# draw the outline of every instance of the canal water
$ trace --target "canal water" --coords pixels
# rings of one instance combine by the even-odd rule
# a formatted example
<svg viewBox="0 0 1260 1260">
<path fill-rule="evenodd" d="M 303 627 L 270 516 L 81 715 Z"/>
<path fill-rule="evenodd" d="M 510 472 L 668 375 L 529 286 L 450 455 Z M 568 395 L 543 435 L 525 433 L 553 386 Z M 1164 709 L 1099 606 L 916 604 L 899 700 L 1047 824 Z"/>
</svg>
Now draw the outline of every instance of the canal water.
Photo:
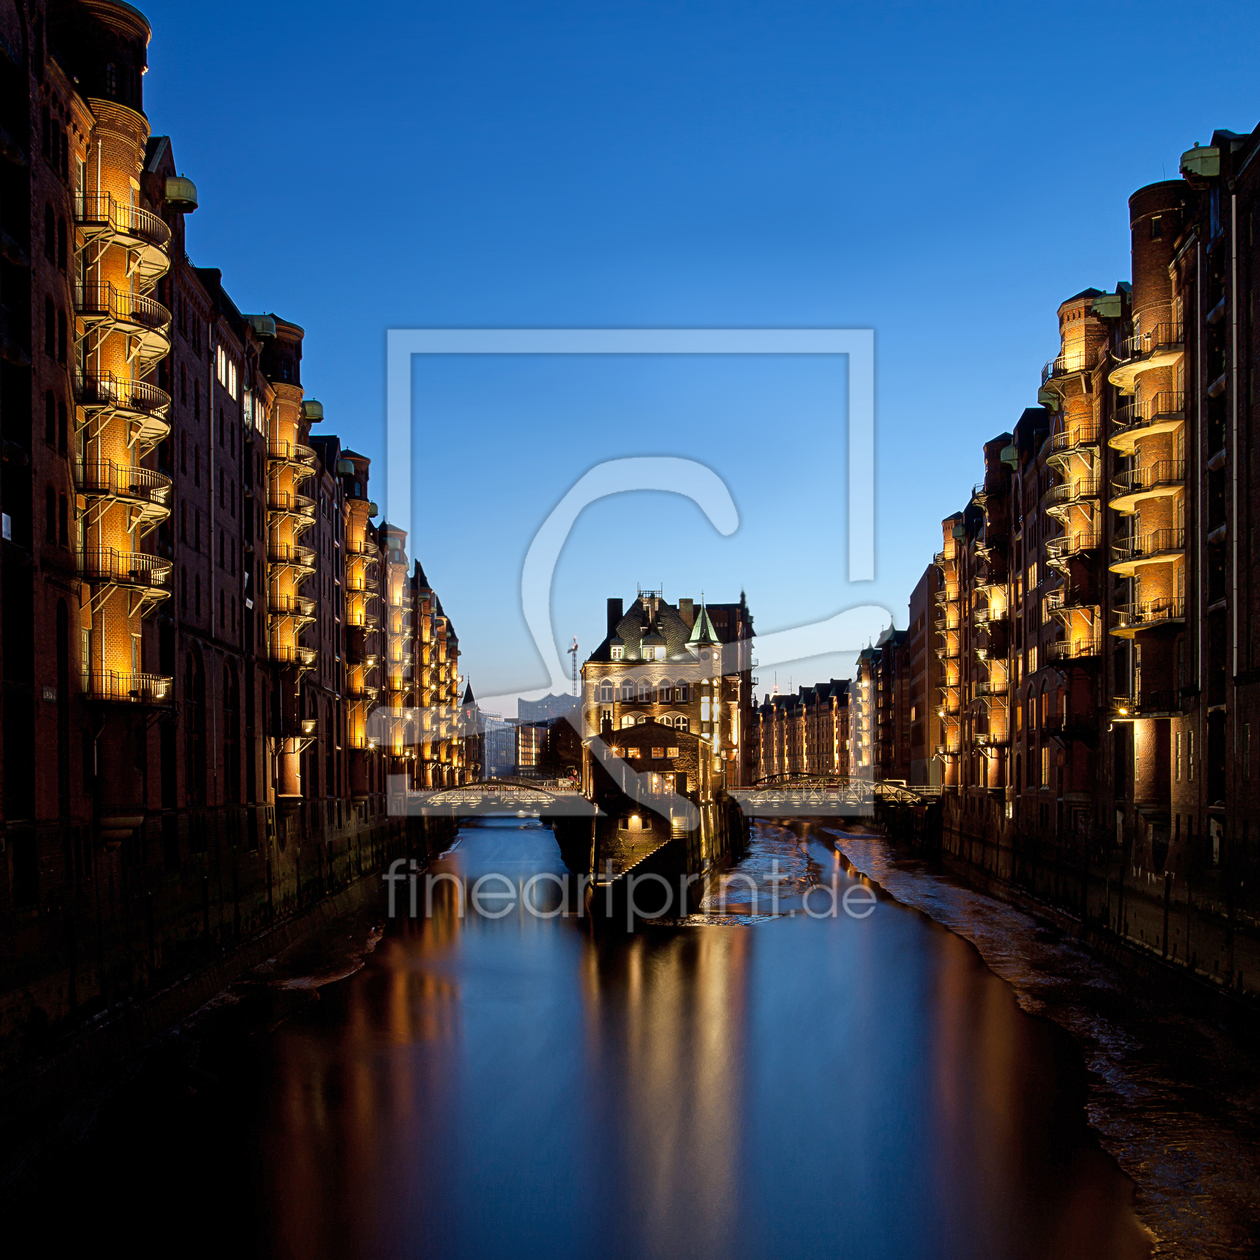
<svg viewBox="0 0 1260 1260">
<path fill-rule="evenodd" d="M 853 886 L 829 841 L 762 826 L 721 903 L 715 885 L 703 915 L 626 935 L 572 914 L 541 918 L 512 899 L 481 899 L 495 917 L 460 911 L 450 880 L 439 885 L 428 917 L 422 882 L 414 921 L 400 886 L 397 917 L 342 925 L 234 988 L 136 1066 L 34 1173 L 10 1225 L 40 1222 L 62 1242 L 122 1243 L 134 1255 L 192 1251 L 294 1257 L 812 1257 L 1129 1260 L 1149 1253 L 1132 1208 L 1132 1185 L 1093 1141 L 1084 1120 L 1085 1073 L 1063 1031 L 1026 1013 L 968 943 L 894 901 L 860 891 L 831 918 L 831 898 Z M 536 874 L 565 872 L 552 833 L 531 820 L 501 819 L 469 825 L 432 871 L 469 881 L 496 873 L 519 885 Z M 547 907 L 547 882 L 535 885 L 535 904 Z"/>
</svg>

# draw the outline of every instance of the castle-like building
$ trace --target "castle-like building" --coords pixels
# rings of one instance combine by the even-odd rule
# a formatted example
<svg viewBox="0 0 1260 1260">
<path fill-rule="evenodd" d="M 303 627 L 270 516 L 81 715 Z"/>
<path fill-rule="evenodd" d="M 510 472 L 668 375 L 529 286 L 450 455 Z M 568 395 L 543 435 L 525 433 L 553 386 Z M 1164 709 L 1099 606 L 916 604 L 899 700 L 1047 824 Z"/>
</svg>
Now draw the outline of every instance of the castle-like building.
<svg viewBox="0 0 1260 1260">
<path fill-rule="evenodd" d="M 671 605 L 658 590 L 640 590 L 627 612 L 620 598 L 608 598 L 606 637 L 581 667 L 583 737 L 588 739 L 650 720 L 700 736 L 709 750 L 716 781 L 730 788 L 754 782 L 758 773 L 758 751 L 753 719 L 752 664 L 753 621 L 743 595 L 738 603 L 709 604 L 686 597 Z"/>
</svg>

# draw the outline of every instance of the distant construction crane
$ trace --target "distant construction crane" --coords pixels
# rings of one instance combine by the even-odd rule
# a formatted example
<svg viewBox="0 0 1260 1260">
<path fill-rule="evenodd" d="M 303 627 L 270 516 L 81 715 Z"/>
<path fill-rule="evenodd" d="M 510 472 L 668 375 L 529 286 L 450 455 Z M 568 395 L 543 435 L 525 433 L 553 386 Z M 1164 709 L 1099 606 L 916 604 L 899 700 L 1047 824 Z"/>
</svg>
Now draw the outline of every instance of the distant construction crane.
<svg viewBox="0 0 1260 1260">
<path fill-rule="evenodd" d="M 578 681 L 578 640 L 574 638 L 568 652 L 572 658 L 572 678 L 573 694 L 576 698 L 579 694 Z"/>
</svg>

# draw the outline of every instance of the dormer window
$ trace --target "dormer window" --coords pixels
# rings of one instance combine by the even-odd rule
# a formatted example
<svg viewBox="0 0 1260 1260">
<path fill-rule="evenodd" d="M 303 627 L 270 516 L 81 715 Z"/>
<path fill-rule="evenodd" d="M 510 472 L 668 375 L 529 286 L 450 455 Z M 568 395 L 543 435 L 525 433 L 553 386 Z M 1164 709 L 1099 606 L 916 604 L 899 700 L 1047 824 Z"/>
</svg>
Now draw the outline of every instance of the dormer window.
<svg viewBox="0 0 1260 1260">
<path fill-rule="evenodd" d="M 611 649 L 611 659 L 615 661 L 620 661 L 624 659 L 624 646 L 613 646 Z"/>
</svg>

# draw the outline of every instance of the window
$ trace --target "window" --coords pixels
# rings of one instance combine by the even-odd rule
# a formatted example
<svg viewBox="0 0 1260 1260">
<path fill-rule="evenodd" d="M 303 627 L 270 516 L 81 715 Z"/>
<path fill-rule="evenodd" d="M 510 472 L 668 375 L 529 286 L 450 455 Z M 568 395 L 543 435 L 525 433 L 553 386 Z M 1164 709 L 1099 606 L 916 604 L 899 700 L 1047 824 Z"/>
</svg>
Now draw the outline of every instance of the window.
<svg viewBox="0 0 1260 1260">
<path fill-rule="evenodd" d="M 611 649 L 611 659 L 615 661 L 619 661 L 623 659 L 624 655 L 624 646 L 613 646 Z"/>
<path fill-rule="evenodd" d="M 1151 217 L 1150 230 L 1150 236 L 1152 240 L 1158 239 L 1162 238 L 1162 215 L 1155 215 Z"/>
<path fill-rule="evenodd" d="M 662 745 L 661 747 L 653 746 L 651 750 L 651 757 L 654 759 L 663 759 L 665 756 L 665 749 Z"/>
<path fill-rule="evenodd" d="M 602 679 L 599 684 L 599 698 L 601 703 L 611 703 L 614 699 L 614 687 L 612 681 L 607 679 Z"/>
<path fill-rule="evenodd" d="M 647 702 L 651 700 L 651 694 L 652 690 L 650 681 L 646 679 L 640 679 L 638 683 L 638 700 L 641 702 Z"/>
<path fill-rule="evenodd" d="M 69 533 L 69 524 L 68 501 L 66 494 L 59 495 L 58 512 L 59 542 L 62 547 L 70 546 Z"/>
<path fill-rule="evenodd" d="M 642 752 L 641 748 L 637 747 L 627 749 L 628 756 L 632 759 L 640 759 Z"/>
<path fill-rule="evenodd" d="M 680 680 L 675 690 L 675 699 L 681 703 L 688 703 L 691 698 L 689 685 L 686 681 Z"/>
<path fill-rule="evenodd" d="M 622 702 L 633 702 L 635 695 L 635 687 L 633 679 L 626 679 L 622 681 L 620 688 L 620 698 Z"/>
<path fill-rule="evenodd" d="M 633 715 L 629 714 L 626 714 L 622 716 L 620 724 L 622 728 L 632 727 L 635 724 Z"/>
<path fill-rule="evenodd" d="M 1182 734 L 1177 731 L 1174 735 L 1174 780 L 1180 782 L 1182 778 Z"/>
<path fill-rule="evenodd" d="M 680 755 L 679 747 L 675 746 L 668 746 L 666 752 L 667 758 L 674 759 L 678 758 Z"/>
</svg>

